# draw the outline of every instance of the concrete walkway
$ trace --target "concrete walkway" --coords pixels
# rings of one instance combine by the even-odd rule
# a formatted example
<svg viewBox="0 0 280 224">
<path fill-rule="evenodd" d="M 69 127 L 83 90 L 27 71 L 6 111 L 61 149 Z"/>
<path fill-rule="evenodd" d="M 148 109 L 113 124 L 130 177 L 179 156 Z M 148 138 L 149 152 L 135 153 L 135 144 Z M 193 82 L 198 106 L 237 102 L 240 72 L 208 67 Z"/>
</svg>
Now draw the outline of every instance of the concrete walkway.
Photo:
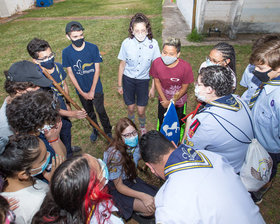
<svg viewBox="0 0 280 224">
<path fill-rule="evenodd" d="M 256 39 L 265 34 L 237 34 L 237 40 L 231 40 L 227 35 L 223 34 L 219 37 L 214 35 L 210 37 L 205 37 L 203 41 L 198 43 L 190 42 L 186 39 L 187 35 L 191 32 L 191 28 L 189 26 L 186 22 L 183 16 L 177 6 L 176 2 L 174 3 L 169 0 L 165 0 L 162 11 L 163 23 L 162 37 L 163 41 L 169 37 L 173 37 L 180 38 L 182 46 L 197 46 L 210 45 L 214 45 L 220 42 L 226 42 L 232 45 L 239 45 L 252 44 Z"/>
</svg>

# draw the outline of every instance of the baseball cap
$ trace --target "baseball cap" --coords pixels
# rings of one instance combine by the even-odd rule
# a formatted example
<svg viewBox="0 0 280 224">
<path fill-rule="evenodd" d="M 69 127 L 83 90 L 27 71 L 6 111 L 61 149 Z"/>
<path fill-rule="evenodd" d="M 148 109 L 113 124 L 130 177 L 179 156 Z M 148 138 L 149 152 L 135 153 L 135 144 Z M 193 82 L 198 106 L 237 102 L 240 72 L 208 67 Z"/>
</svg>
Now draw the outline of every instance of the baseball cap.
<svg viewBox="0 0 280 224">
<path fill-rule="evenodd" d="M 81 25 L 82 24 L 76 21 L 73 21 L 69 22 L 66 26 L 65 30 L 66 34 L 72 31 L 71 30 L 72 25 L 76 25 L 79 29 L 80 30 L 84 30 L 83 26 Z"/>
<path fill-rule="evenodd" d="M 24 60 L 15 63 L 9 68 L 8 73 L 6 77 L 8 80 L 16 82 L 30 82 L 40 87 L 49 87 L 52 83 L 52 81 L 46 78 L 40 70 L 38 66 L 33 63 L 29 61 Z"/>
</svg>

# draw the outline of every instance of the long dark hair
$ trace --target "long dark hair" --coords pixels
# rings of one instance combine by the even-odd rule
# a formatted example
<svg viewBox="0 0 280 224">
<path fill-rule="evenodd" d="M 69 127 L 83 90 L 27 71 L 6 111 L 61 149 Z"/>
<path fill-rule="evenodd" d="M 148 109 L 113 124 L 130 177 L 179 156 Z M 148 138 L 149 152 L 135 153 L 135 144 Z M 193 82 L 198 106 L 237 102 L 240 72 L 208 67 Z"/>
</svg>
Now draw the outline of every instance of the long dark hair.
<svg viewBox="0 0 280 224">
<path fill-rule="evenodd" d="M 152 40 L 153 37 L 151 25 L 149 20 L 144 14 L 140 13 L 136 13 L 131 19 L 128 31 L 129 32 L 129 36 L 132 40 L 133 36 L 134 38 L 133 31 L 134 24 L 138 23 L 142 23 L 142 22 L 146 24 L 146 28 L 148 33 L 148 39 Z"/>
<path fill-rule="evenodd" d="M 37 212 L 32 221 L 33 224 L 50 223 L 67 223 L 75 224 L 86 223 L 86 221 L 92 217 L 90 213 L 93 207 L 98 210 L 98 203 L 104 200 L 107 201 L 107 205 L 106 209 L 110 211 L 112 205 L 108 205 L 108 199 L 112 198 L 107 192 L 107 188 L 101 189 L 100 182 L 97 178 L 97 173 L 91 170 L 87 160 L 83 155 L 76 155 L 63 162 L 55 171 L 52 177 L 50 187 L 50 192 L 46 197 L 39 211 Z M 100 217 L 96 218 L 101 223 Z M 109 217 L 106 217 L 107 220 Z"/>
<path fill-rule="evenodd" d="M 134 127 L 136 131 L 138 129 L 137 128 L 135 124 L 129 119 L 125 117 L 126 118 L 121 118 L 116 125 L 115 130 L 115 135 L 113 140 L 109 147 L 113 147 L 118 151 L 114 151 L 109 155 L 108 160 L 108 168 L 112 167 L 110 166 L 117 165 L 112 163 L 112 159 L 114 158 L 115 153 L 120 152 L 122 156 L 120 163 L 122 166 L 126 175 L 131 180 L 135 179 L 137 176 L 137 172 L 135 164 L 133 160 L 133 156 L 128 154 L 126 150 L 127 150 L 128 147 L 124 142 L 122 138 L 122 132 L 129 126 L 130 126 Z"/>
<path fill-rule="evenodd" d="M 4 190 L 8 183 L 6 178 L 12 177 L 21 171 L 25 171 L 29 176 L 31 171 L 33 162 L 38 158 L 40 154 L 39 145 L 39 141 L 38 137 L 26 134 L 18 135 L 12 136 L 6 146 L 4 151 L 0 156 L 0 171 L 1 175 L 4 179 Z M 30 175 L 30 180 L 34 184 L 33 178 Z"/>
</svg>

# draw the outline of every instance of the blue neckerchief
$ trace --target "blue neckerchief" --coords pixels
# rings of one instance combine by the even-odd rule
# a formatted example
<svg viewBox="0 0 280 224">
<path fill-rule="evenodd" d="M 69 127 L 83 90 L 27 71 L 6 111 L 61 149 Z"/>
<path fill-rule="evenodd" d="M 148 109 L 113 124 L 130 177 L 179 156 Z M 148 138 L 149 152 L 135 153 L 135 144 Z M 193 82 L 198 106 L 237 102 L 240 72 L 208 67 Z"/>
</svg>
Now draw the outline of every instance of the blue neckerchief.
<svg viewBox="0 0 280 224">
<path fill-rule="evenodd" d="M 280 76 L 277 77 L 267 82 L 263 82 L 256 90 L 254 94 L 252 96 L 249 103 L 249 108 L 252 109 L 259 96 L 262 91 L 264 86 L 267 85 L 276 86 L 280 86 Z"/>
<path fill-rule="evenodd" d="M 214 106 L 234 111 L 239 111 L 241 109 L 241 105 L 239 101 L 237 101 L 235 97 L 234 98 L 231 94 L 218 98 L 218 99 L 211 102 L 205 105 L 205 107 L 209 107 Z"/>
<path fill-rule="evenodd" d="M 203 168 L 213 168 L 213 166 L 209 159 L 202 153 L 191 148 L 186 145 L 182 144 L 176 149 L 171 153 L 166 164 L 165 165 L 164 172 L 166 179 L 173 173 L 179 171 L 190 169 Z"/>
</svg>

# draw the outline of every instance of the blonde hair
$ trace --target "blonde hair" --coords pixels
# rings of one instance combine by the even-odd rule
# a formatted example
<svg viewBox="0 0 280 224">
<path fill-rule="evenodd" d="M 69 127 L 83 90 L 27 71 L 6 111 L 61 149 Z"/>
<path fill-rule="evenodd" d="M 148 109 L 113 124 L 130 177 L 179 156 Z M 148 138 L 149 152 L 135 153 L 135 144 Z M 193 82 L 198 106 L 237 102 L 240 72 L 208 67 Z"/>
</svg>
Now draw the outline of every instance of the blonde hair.
<svg viewBox="0 0 280 224">
<path fill-rule="evenodd" d="M 164 45 L 170 46 L 174 46 L 176 49 L 178 54 L 180 51 L 181 47 L 181 43 L 179 38 L 169 37 L 169 38 L 165 40 L 163 44 L 163 48 L 166 46 Z"/>
</svg>

